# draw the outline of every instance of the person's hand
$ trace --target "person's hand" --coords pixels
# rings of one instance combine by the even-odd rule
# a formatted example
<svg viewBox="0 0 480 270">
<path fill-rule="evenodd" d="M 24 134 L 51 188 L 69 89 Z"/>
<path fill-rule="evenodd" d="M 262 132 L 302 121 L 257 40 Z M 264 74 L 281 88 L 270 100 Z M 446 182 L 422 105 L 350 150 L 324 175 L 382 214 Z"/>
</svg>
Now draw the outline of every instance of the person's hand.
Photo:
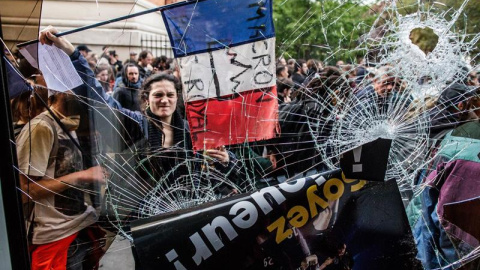
<svg viewBox="0 0 480 270">
<path fill-rule="evenodd" d="M 221 146 L 214 149 L 210 149 L 206 150 L 206 155 L 212 158 L 214 158 L 218 160 L 219 162 L 224 163 L 224 164 L 229 162 L 229 156 L 227 151 L 225 148 L 225 146 Z"/>
<path fill-rule="evenodd" d="M 318 259 L 316 255 L 315 254 L 307 256 L 301 264 L 303 269 L 306 269 L 311 266 L 315 266 L 318 265 Z"/>
<path fill-rule="evenodd" d="M 275 170 L 277 167 L 277 160 L 275 154 L 271 153 L 267 155 L 269 159 L 272 164 L 272 170 Z"/>
<path fill-rule="evenodd" d="M 98 183 L 102 184 L 105 183 L 105 179 L 108 177 L 108 173 L 106 169 L 100 166 L 95 166 L 88 169 L 79 172 L 80 176 L 78 180 L 79 180 L 80 183 Z"/>
<path fill-rule="evenodd" d="M 326 259 L 322 264 L 319 269 L 323 269 L 327 267 L 329 265 L 333 263 L 334 260 L 335 259 L 330 257 Z"/>
<path fill-rule="evenodd" d="M 41 31 L 40 30 L 39 37 L 39 41 L 41 44 L 54 45 L 65 52 L 68 56 L 72 55 L 75 50 L 74 46 L 65 38 L 63 37 L 56 37 L 55 34 L 57 34 L 58 30 L 51 26 L 49 26 Z"/>
</svg>

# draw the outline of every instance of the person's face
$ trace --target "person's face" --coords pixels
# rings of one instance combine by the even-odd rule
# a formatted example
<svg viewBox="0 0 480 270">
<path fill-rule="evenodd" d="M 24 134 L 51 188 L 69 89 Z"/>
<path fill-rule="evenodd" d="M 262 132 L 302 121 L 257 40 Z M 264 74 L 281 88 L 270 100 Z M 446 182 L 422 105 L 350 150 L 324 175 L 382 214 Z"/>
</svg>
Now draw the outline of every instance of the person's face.
<svg viewBox="0 0 480 270">
<path fill-rule="evenodd" d="M 108 82 L 108 70 L 104 70 L 100 72 L 99 72 L 96 77 L 99 81 L 104 82 Z"/>
<path fill-rule="evenodd" d="M 479 86 L 480 84 L 477 77 L 477 72 L 474 71 L 469 73 L 468 78 L 467 85 L 472 86 Z"/>
<path fill-rule="evenodd" d="M 153 55 L 151 54 L 147 54 L 147 57 L 141 60 L 142 66 L 145 67 L 149 65 L 151 65 L 151 64 L 153 60 Z"/>
<path fill-rule="evenodd" d="M 288 69 L 286 66 L 282 72 L 281 71 L 281 76 L 285 78 L 288 78 Z"/>
<path fill-rule="evenodd" d="M 288 65 L 287 64 L 286 60 L 283 58 L 280 59 L 280 64 L 284 66 Z"/>
<path fill-rule="evenodd" d="M 290 87 L 288 90 L 284 91 L 285 95 L 284 93 L 285 97 L 291 98 L 291 95 L 292 91 Z"/>
<path fill-rule="evenodd" d="M 343 256 L 345 254 L 346 250 L 346 246 L 344 243 L 343 247 L 343 249 L 342 247 L 339 251 L 338 249 L 338 254 L 339 256 Z"/>
<path fill-rule="evenodd" d="M 139 77 L 139 73 L 138 68 L 133 66 L 129 66 L 127 69 L 127 78 L 129 82 L 136 83 L 138 81 Z"/>
<path fill-rule="evenodd" d="M 80 115 L 82 111 L 82 104 L 79 98 L 73 94 L 68 92 L 64 92 L 66 93 L 57 93 L 56 100 L 54 104 L 52 104 L 57 110 L 65 116 L 67 117 L 75 115 Z"/>
<path fill-rule="evenodd" d="M 130 54 L 130 60 L 136 61 L 135 60 L 137 59 L 137 55 L 135 54 L 131 55 L 133 54 Z"/>
<path fill-rule="evenodd" d="M 471 100 L 471 110 L 475 113 L 478 118 L 480 118 L 480 92 L 478 92 L 475 97 L 474 96 Z"/>
<path fill-rule="evenodd" d="M 82 55 L 86 58 L 88 56 L 88 52 L 84 50 L 79 50 L 80 54 Z"/>
<path fill-rule="evenodd" d="M 159 82 L 154 82 L 151 86 L 151 88 L 148 99 L 148 103 L 150 107 L 151 112 L 160 118 L 169 121 L 176 108 L 177 100 L 177 93 L 174 84 L 170 81 L 164 80 Z"/>
<path fill-rule="evenodd" d="M 301 69 L 303 74 L 307 74 L 308 70 L 307 64 L 305 63 L 303 64 L 302 65 L 302 69 Z"/>
<path fill-rule="evenodd" d="M 284 89 L 282 94 L 283 94 L 284 97 L 290 97 L 292 90 L 291 92 L 291 88 L 287 88 L 289 89 Z"/>
<path fill-rule="evenodd" d="M 375 91 L 379 96 L 384 97 L 393 90 L 395 82 L 393 78 L 387 76 L 383 76 L 380 78 L 375 78 L 373 81 L 373 86 Z"/>
</svg>

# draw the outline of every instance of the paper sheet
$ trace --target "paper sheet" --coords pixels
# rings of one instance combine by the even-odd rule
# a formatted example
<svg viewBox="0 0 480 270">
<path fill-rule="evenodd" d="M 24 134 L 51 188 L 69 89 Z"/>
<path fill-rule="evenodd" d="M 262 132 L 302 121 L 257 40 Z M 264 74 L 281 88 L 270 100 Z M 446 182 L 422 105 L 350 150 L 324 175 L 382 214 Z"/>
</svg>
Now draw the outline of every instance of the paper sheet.
<svg viewBox="0 0 480 270">
<path fill-rule="evenodd" d="M 68 55 L 60 49 L 54 46 L 51 46 L 39 44 L 32 44 L 25 47 L 20 50 L 27 60 L 32 66 L 37 67 L 42 71 L 43 75 L 49 89 L 52 90 L 63 92 L 70 90 L 84 83 L 83 82 L 75 69 Z M 32 55 L 32 51 L 33 53 L 38 46 L 38 57 L 37 61 Z"/>
</svg>

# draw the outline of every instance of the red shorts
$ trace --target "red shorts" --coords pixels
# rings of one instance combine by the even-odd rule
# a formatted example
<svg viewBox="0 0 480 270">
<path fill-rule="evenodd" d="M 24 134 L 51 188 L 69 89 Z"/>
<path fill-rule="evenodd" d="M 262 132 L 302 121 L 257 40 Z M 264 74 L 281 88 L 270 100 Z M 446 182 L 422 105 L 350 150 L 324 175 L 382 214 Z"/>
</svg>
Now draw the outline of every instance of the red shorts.
<svg viewBox="0 0 480 270">
<path fill-rule="evenodd" d="M 31 262 L 31 270 L 66 270 L 67 260 L 67 255 L 70 244 L 74 241 L 78 234 L 76 233 L 72 235 L 60 240 L 51 243 L 38 245 L 34 245 L 33 248 Z"/>
</svg>

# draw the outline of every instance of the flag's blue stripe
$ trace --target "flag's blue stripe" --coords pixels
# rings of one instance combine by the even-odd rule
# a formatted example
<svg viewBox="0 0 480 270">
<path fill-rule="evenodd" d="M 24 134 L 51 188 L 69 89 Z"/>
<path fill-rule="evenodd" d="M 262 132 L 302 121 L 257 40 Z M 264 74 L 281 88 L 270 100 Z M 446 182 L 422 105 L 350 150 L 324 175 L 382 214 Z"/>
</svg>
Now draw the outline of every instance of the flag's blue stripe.
<svg viewBox="0 0 480 270">
<path fill-rule="evenodd" d="M 180 57 L 223 48 L 227 46 L 231 47 L 268 38 L 274 37 L 275 33 L 272 16 L 272 0 L 199 0 L 201 1 L 186 2 L 182 5 L 166 9 L 162 11 L 163 18 L 168 32 L 175 57 Z"/>
<path fill-rule="evenodd" d="M 14 67 L 6 57 L 4 57 L 4 62 L 6 63 L 7 77 L 7 81 L 9 94 L 9 98 L 14 98 L 18 96 L 24 92 L 33 90 L 32 89 L 32 88 Z"/>
</svg>

